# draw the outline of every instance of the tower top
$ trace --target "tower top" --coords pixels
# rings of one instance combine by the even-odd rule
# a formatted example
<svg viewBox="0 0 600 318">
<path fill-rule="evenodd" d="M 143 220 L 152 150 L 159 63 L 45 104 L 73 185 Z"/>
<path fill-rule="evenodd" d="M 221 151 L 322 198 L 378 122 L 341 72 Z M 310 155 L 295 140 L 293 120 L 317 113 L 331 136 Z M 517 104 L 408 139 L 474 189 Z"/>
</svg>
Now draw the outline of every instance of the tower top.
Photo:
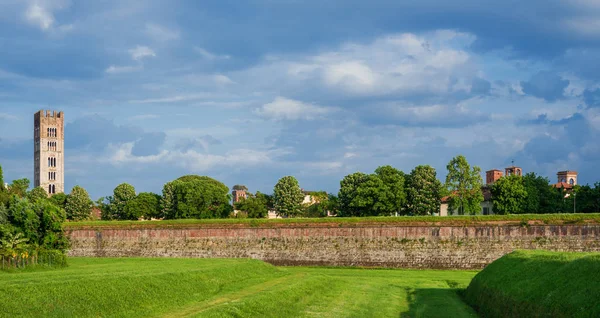
<svg viewBox="0 0 600 318">
<path fill-rule="evenodd" d="M 64 118 L 64 112 L 62 111 L 42 110 L 39 110 L 35 115 L 37 117 L 44 118 Z"/>
</svg>

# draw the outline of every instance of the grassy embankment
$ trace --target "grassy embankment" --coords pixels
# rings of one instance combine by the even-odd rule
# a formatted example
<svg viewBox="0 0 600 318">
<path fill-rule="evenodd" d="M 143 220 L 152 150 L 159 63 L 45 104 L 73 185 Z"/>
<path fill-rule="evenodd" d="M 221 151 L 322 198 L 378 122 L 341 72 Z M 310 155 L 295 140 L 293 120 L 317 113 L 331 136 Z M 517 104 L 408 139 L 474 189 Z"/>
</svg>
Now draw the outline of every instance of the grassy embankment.
<svg viewBox="0 0 600 318">
<path fill-rule="evenodd" d="M 503 257 L 489 265 L 474 278 L 465 293 L 465 299 L 485 317 L 600 317 L 600 253 L 569 253 L 538 251 L 517 251 Z"/>
<path fill-rule="evenodd" d="M 477 216 L 448 216 L 444 217 L 432 216 L 411 216 L 387 217 L 315 218 L 277 219 L 197 219 L 153 221 L 98 221 L 68 222 L 64 224 L 65 229 L 115 227 L 173 227 L 234 225 L 267 227 L 272 226 L 285 226 L 289 225 L 298 226 L 308 226 L 312 224 L 337 224 L 341 226 L 353 226 L 364 223 L 415 225 L 443 225 L 462 226 L 482 224 L 514 224 L 518 225 L 533 224 L 566 224 L 589 223 L 600 223 L 600 213 L 588 214 L 524 214 Z"/>
<path fill-rule="evenodd" d="M 0 271 L 0 315 L 16 317 L 39 316 L 62 317 L 118 316 L 123 317 L 187 317 L 191 316 L 210 317 L 397 317 L 475 317 L 474 311 L 457 296 L 456 288 L 465 288 L 476 272 L 471 271 L 434 271 L 325 268 L 280 268 L 255 260 L 191 259 L 142 259 L 74 258 L 69 260 L 70 266 L 65 269 L 8 273 Z"/>
</svg>

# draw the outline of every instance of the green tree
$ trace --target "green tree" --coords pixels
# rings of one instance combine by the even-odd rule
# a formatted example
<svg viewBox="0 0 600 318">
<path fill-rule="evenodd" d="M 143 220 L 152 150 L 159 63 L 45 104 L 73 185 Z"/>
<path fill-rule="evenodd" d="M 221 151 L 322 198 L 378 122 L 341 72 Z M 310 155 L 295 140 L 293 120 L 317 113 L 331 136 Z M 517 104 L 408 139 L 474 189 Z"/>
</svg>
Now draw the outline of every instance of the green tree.
<svg viewBox="0 0 600 318">
<path fill-rule="evenodd" d="M 9 204 L 8 214 L 10 223 L 19 229 L 30 242 L 38 242 L 40 238 L 40 234 L 38 232 L 40 225 L 40 219 L 33 204 L 28 199 L 15 196 L 13 196 Z"/>
<path fill-rule="evenodd" d="M 483 183 L 481 176 L 481 170 L 478 166 L 471 167 L 464 156 L 460 155 L 451 160 L 447 165 L 448 173 L 446 179 L 446 187 L 449 193 L 449 211 L 458 211 L 459 215 L 470 214 L 479 214 L 481 211 L 481 203 L 484 199 L 481 188 Z"/>
<path fill-rule="evenodd" d="M 499 179 L 492 185 L 491 189 L 493 208 L 494 214 L 514 214 L 523 213 L 523 207 L 525 206 L 528 195 L 522 177 L 515 175 L 510 176 L 505 176 Z"/>
<path fill-rule="evenodd" d="M 161 215 L 167 217 L 175 215 L 175 206 L 174 187 L 173 182 L 168 182 L 163 186 L 161 201 L 160 200 Z"/>
<path fill-rule="evenodd" d="M 563 199 L 560 194 L 560 190 L 553 187 L 547 177 L 538 176 L 534 172 L 523 175 L 523 182 L 527 195 L 522 210 L 523 213 L 533 214 L 540 213 L 557 213 L 563 209 Z"/>
<path fill-rule="evenodd" d="M 89 219 L 91 215 L 91 211 L 93 204 L 87 191 L 83 188 L 79 186 L 75 186 L 72 190 L 67 199 L 66 204 L 66 213 L 67 219 L 76 221 Z"/>
<path fill-rule="evenodd" d="M 232 210 L 230 203 L 229 188 L 222 183 L 209 177 L 201 176 L 184 176 L 166 185 L 163 191 L 162 208 L 165 213 L 164 217 L 168 219 L 201 218 L 224 218 L 228 216 Z"/>
<path fill-rule="evenodd" d="M 153 193 L 146 192 L 142 192 L 137 195 L 133 200 L 129 200 L 124 208 L 123 219 L 133 220 L 137 220 L 141 218 L 148 219 L 160 216 L 160 202 L 161 196 Z"/>
<path fill-rule="evenodd" d="M 64 252 L 69 246 L 69 241 L 62 228 L 62 224 L 66 221 L 66 214 L 63 209 L 55 205 L 48 200 L 39 200 L 34 205 L 34 209 L 40 220 L 40 225 L 38 229 L 39 237 L 39 245 L 47 249 L 58 250 Z"/>
<path fill-rule="evenodd" d="M 3 173 L 2 167 L 0 164 L 0 192 L 4 192 L 5 190 L 4 178 Z"/>
<path fill-rule="evenodd" d="M 67 194 L 63 193 L 59 193 L 52 195 L 49 199 L 49 201 L 53 203 L 55 205 L 63 209 L 67 208 L 66 207 L 66 203 L 68 196 Z"/>
<path fill-rule="evenodd" d="M 382 205 L 379 215 L 392 215 L 401 212 L 402 208 L 406 203 L 405 178 L 405 174 L 401 171 L 391 166 L 387 165 L 379 167 L 375 170 L 375 174 L 384 183 L 384 197 L 383 201 L 378 203 Z"/>
<path fill-rule="evenodd" d="M 404 188 L 404 183 L 405 177 L 403 172 L 390 166 L 378 167 L 374 174 L 367 175 L 363 173 L 359 172 L 347 176 L 340 182 L 339 201 L 339 216 L 388 216 L 402 213 L 402 210 L 406 203 L 406 194 Z"/>
<path fill-rule="evenodd" d="M 273 195 L 274 207 L 277 214 L 284 217 L 295 217 L 300 215 L 302 211 L 302 203 L 304 199 L 304 195 L 300 187 L 296 178 L 292 176 L 287 176 L 280 179 L 274 188 L 274 197 Z"/>
<path fill-rule="evenodd" d="M 27 191 L 29 187 L 30 183 L 29 179 L 25 178 L 14 180 L 13 181 L 9 187 L 11 195 L 16 195 L 21 198 L 23 198 L 27 196 Z"/>
<path fill-rule="evenodd" d="M 44 200 L 48 199 L 48 195 L 46 191 L 42 188 L 41 187 L 37 187 L 28 192 L 27 198 L 32 202 L 35 202 L 39 200 Z"/>
<path fill-rule="evenodd" d="M 407 206 L 410 214 L 417 215 L 432 215 L 435 213 L 439 213 L 440 209 L 442 194 L 442 183 L 437 179 L 435 169 L 428 165 L 419 165 L 413 169 L 407 181 Z"/>
<path fill-rule="evenodd" d="M 136 193 L 135 188 L 131 185 L 127 183 L 122 183 L 115 188 L 113 192 L 112 202 L 110 202 L 112 214 L 114 219 L 128 219 L 125 216 L 125 208 L 128 202 L 136 198 Z"/>
<path fill-rule="evenodd" d="M 257 191 L 256 195 L 249 193 L 247 198 L 243 199 L 235 204 L 235 209 L 242 212 L 246 213 L 249 218 L 264 218 L 268 215 L 267 198 Z"/>
</svg>

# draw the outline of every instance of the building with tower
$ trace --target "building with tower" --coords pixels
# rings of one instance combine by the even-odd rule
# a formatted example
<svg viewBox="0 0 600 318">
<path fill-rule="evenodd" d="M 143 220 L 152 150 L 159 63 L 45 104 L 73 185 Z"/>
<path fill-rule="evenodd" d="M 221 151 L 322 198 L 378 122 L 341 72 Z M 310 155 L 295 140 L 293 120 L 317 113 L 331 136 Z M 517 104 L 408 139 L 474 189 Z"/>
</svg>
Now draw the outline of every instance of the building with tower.
<svg viewBox="0 0 600 318">
<path fill-rule="evenodd" d="M 578 174 L 576 171 L 572 171 L 566 170 L 568 171 L 561 171 L 557 172 L 557 183 L 553 185 L 556 188 L 561 188 L 567 190 L 569 193 L 573 188 L 574 186 L 578 184 L 577 181 Z"/>
<path fill-rule="evenodd" d="M 34 114 L 34 187 L 41 187 L 46 190 L 50 196 L 59 193 L 64 193 L 64 113 L 55 111 L 46 110 L 42 110 Z"/>
</svg>

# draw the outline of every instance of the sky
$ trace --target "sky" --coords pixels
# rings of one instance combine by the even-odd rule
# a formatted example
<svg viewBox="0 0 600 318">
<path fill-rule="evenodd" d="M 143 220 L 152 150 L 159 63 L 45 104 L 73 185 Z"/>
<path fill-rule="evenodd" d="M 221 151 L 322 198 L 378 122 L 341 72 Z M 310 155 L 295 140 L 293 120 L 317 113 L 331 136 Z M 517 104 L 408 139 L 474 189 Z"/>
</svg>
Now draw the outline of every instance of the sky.
<svg viewBox="0 0 600 318">
<path fill-rule="evenodd" d="M 436 167 L 439 179 L 445 180 L 447 162 L 460 153 L 483 171 L 516 165 L 556 181 L 557 170 L 578 170 L 580 183 L 600 182 L 600 0 L 531 0 L 527 1 L 433 0 L 410 1 L 302 0 L 136 1 L 0 0 L 0 159 L 6 182 L 25 177 L 33 181 L 33 114 L 40 109 L 62 110 L 66 116 L 65 189 L 78 185 L 85 187 L 94 199 L 111 194 L 117 184 L 129 182 L 139 191 L 161 192 L 164 183 L 186 174 L 208 175 L 230 186 L 243 183 L 252 191 L 271 192 L 279 177 L 294 175 L 303 189 L 337 192 L 341 178 L 357 171 L 371 173 L 380 165 L 391 165 L 408 173 L 417 165 L 426 164 Z"/>
</svg>

